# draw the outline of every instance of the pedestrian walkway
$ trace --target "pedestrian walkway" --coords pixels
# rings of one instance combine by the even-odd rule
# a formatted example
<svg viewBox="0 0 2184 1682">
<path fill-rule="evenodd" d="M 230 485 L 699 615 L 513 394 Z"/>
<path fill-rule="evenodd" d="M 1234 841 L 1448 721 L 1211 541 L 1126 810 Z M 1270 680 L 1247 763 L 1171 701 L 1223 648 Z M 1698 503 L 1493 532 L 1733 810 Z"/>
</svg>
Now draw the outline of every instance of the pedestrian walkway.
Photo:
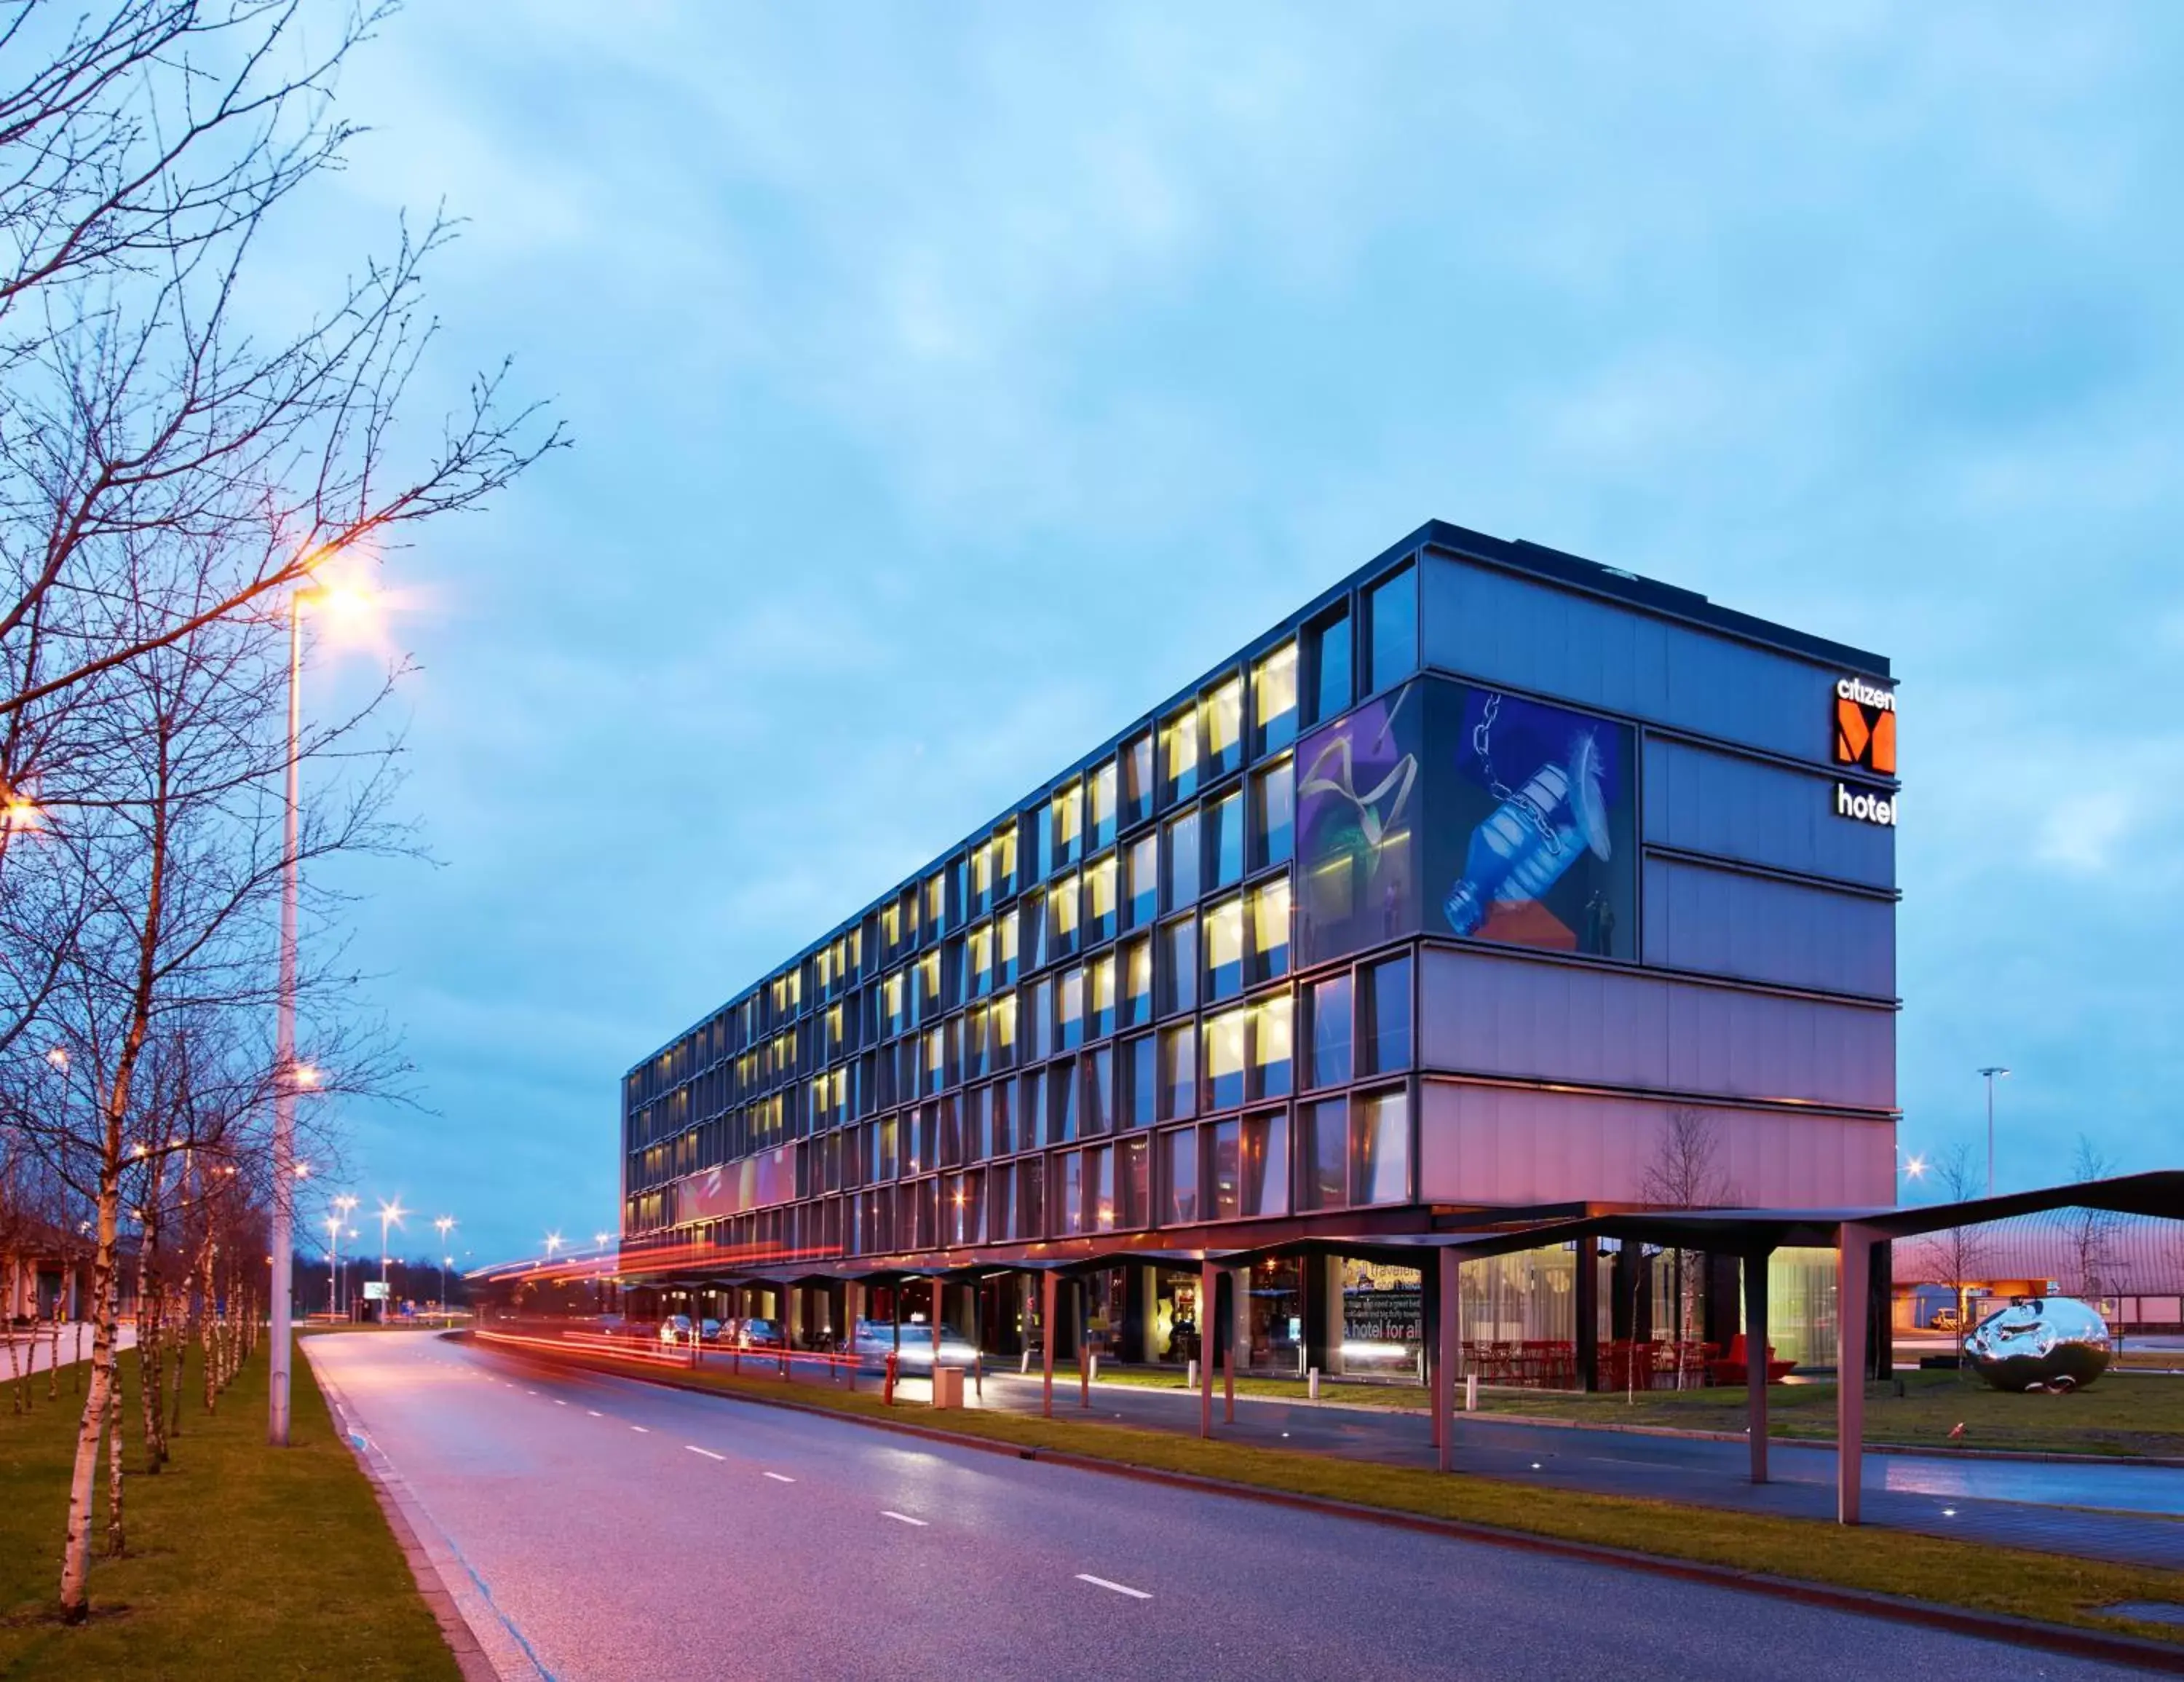
<svg viewBox="0 0 2184 1682">
<path fill-rule="evenodd" d="M 2184 1469 L 2103 1463 L 2086 1466 L 1869 1453 L 1864 1462 L 1865 1523 L 1933 1534 L 2168 1569 L 2184 1568 Z M 1830 1446 L 1771 1442 L 1769 1484 L 1752 1485 L 1746 1443 L 1505 1421 L 1459 1413 L 1455 1424 L 1455 1469 L 1556 1487 L 1829 1521 L 1835 1518 L 1835 1451 Z M 1426 1417 L 1384 1410 L 1238 1395 L 1234 1423 L 1223 1423 L 1223 1401 L 1216 1391 L 1214 1429 L 1220 1439 L 1429 1469 L 1435 1462 Z M 1195 1391 L 1095 1383 L 1089 1411 L 1081 1408 L 1076 1378 L 1055 1383 L 1055 1415 L 1186 1433 L 1198 1430 L 1201 1405 Z M 983 1406 L 1021 1412 L 1039 1409 L 1040 1380 L 1009 1373 L 987 1374 Z M 926 1384 L 907 1380 L 905 1399 L 922 1400 Z"/>
<path fill-rule="evenodd" d="M 53 1327 L 42 1323 L 34 1329 L 20 1328 L 15 1332 L 12 1353 L 0 1349 L 0 1378 L 13 1380 L 20 1372 L 43 1373 L 53 1363 Z M 59 1328 L 59 1365 L 64 1367 L 79 1360 L 90 1360 L 95 1328 L 88 1323 L 64 1322 Z M 125 1350 L 134 1346 L 136 1334 L 134 1326 L 124 1323 L 117 1328 L 117 1347 Z"/>
</svg>

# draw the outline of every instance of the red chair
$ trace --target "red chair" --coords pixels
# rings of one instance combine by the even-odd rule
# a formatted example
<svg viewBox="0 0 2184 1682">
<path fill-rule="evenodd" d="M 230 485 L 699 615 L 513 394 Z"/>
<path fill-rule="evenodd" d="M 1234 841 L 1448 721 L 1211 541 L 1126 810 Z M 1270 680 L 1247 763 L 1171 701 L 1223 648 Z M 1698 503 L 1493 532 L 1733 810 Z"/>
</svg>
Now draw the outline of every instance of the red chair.
<svg viewBox="0 0 2184 1682">
<path fill-rule="evenodd" d="M 1749 1383 L 1748 1347 L 1744 1334 L 1735 1334 L 1724 1354 L 1708 1364 L 1711 1381 L 1717 1385 L 1741 1386 Z M 1775 1359 L 1775 1347 L 1770 1345 L 1766 1349 L 1766 1382 L 1770 1384 L 1780 1384 L 1795 1366 L 1795 1362 Z"/>
</svg>

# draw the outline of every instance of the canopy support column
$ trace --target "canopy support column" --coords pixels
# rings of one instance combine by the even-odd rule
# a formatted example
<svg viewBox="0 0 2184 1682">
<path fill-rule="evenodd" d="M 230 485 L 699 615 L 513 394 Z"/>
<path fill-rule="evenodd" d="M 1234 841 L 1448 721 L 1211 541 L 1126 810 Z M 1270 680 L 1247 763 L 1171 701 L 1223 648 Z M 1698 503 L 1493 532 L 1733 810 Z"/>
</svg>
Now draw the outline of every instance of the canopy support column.
<svg viewBox="0 0 2184 1682">
<path fill-rule="evenodd" d="M 1769 1321 L 1769 1252 L 1763 1250 L 1747 1253 L 1742 1259 L 1745 1343 L 1747 1369 L 1748 1421 L 1751 1481 L 1757 1485 L 1769 1482 L 1769 1346 L 1770 1334 Z"/>
<path fill-rule="evenodd" d="M 1212 1436 L 1212 1374 L 1217 1327 L 1217 1295 L 1218 1271 L 1211 1258 L 1202 1260 L 1198 1312 L 1201 1402 L 1200 1436 L 1203 1439 Z"/>
<path fill-rule="evenodd" d="M 1041 1273 L 1041 1337 L 1043 1367 L 1042 1415 L 1050 1419 L 1052 1416 L 1055 1350 L 1053 1335 L 1056 1292 L 1056 1276 L 1050 1269 Z"/>
<path fill-rule="evenodd" d="M 1459 1259 L 1452 1246 L 1440 1249 L 1438 1262 L 1438 1296 L 1433 1361 L 1432 1404 L 1436 1422 L 1435 1441 L 1437 1470 L 1446 1473 L 1452 1469 L 1455 1353 L 1457 1336 Z"/>
<path fill-rule="evenodd" d="M 1839 1228 L 1837 1312 L 1838 1325 L 1837 1473 L 1838 1521 L 1844 1525 L 1858 1525 L 1860 1522 L 1866 1366 L 1865 1353 L 1871 1250 L 1875 1235 L 1869 1228 L 1847 1222 Z"/>
</svg>

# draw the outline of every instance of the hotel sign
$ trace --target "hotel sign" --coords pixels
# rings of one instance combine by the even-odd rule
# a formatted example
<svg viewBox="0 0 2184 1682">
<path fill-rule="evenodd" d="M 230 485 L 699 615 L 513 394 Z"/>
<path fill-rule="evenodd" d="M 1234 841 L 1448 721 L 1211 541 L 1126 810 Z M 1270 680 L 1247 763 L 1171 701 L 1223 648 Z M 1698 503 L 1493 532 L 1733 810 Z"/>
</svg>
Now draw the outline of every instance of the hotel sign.
<svg viewBox="0 0 2184 1682">
<path fill-rule="evenodd" d="M 1844 676 L 1834 685 L 1833 755 L 1836 764 L 1881 777 L 1894 777 L 1897 772 L 1896 698 L 1894 693 L 1854 676 Z M 1837 816 L 1884 827 L 1895 827 L 1901 795 L 1837 782 L 1833 793 Z"/>
</svg>

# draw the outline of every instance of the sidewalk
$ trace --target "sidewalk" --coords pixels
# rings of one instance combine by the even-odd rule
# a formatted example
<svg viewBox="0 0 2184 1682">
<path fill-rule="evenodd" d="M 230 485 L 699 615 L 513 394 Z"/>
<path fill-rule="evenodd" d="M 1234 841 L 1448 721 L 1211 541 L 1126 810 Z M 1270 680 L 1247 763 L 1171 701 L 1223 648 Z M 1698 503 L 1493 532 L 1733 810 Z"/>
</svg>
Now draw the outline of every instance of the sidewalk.
<svg viewBox="0 0 2184 1682">
<path fill-rule="evenodd" d="M 52 1363 L 52 1327 L 42 1323 L 34 1332 L 21 1328 L 15 1331 L 13 1357 L 0 1349 L 0 1381 L 11 1381 L 20 1370 L 42 1374 Z M 87 1362 L 92 1355 L 93 1328 L 88 1323 L 64 1322 L 59 1329 L 59 1366 L 65 1367 L 80 1358 Z M 117 1328 L 117 1346 L 123 1351 L 133 1347 L 136 1335 L 133 1325 L 125 1323 Z M 78 1353 L 78 1333 L 81 1336 L 81 1356 Z"/>
</svg>

